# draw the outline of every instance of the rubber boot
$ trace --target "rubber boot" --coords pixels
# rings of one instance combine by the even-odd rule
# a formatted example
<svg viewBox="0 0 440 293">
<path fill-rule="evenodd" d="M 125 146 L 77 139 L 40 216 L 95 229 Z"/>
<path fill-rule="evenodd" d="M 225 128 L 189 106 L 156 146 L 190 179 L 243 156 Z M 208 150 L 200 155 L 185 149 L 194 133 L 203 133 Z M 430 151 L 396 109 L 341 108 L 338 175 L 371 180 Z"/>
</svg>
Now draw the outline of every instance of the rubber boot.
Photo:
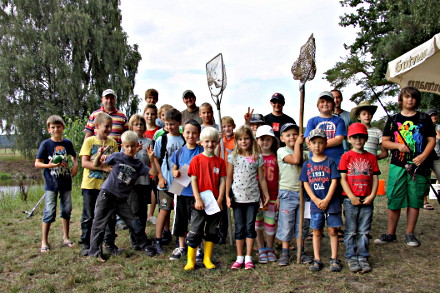
<svg viewBox="0 0 440 293">
<path fill-rule="evenodd" d="M 211 260 L 213 251 L 214 243 L 209 241 L 205 241 L 204 244 L 204 254 L 203 263 L 207 269 L 215 269 L 216 267 L 212 262 Z"/>
<path fill-rule="evenodd" d="M 184 268 L 185 271 L 194 270 L 196 262 L 196 256 L 197 248 L 193 248 L 189 246 L 188 245 L 187 252 L 187 263 L 185 267 Z"/>
</svg>

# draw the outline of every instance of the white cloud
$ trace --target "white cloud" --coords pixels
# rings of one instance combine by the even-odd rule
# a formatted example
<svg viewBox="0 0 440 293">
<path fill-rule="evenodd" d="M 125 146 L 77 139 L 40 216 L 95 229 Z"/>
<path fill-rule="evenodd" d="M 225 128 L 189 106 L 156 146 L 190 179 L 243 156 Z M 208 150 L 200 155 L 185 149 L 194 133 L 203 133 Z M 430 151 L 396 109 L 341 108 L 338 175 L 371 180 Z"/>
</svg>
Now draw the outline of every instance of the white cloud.
<svg viewBox="0 0 440 293">
<path fill-rule="evenodd" d="M 344 12 L 338 1 L 319 0 L 302 2 L 282 0 L 264 1 L 239 0 L 233 1 L 176 1 L 127 0 L 120 3 L 123 17 L 122 25 L 129 37 L 129 44 L 137 43 L 142 56 L 136 81 L 135 93 L 142 97 L 146 89 L 155 88 L 160 92 L 159 104 L 168 103 L 179 109 L 185 108 L 181 98 L 182 91 L 190 88 L 197 94 L 198 104 L 211 100 L 206 80 L 205 67 L 206 63 L 219 52 L 223 53 L 228 79 L 228 85 L 225 91 L 222 106 L 222 114 L 233 116 L 237 124 L 241 124 L 243 115 L 248 106 L 254 107 L 256 113 L 266 114 L 272 111 L 268 100 L 274 92 L 282 92 L 286 98 L 285 112 L 297 120 L 299 113 L 299 100 L 298 81 L 293 81 L 290 67 L 299 55 L 300 49 L 312 32 L 316 39 L 316 60 L 318 71 L 314 80 L 306 84 L 305 122 L 310 118 L 317 115 L 316 98 L 321 91 L 330 89 L 330 85 L 323 79 L 323 72 L 330 68 L 346 54 L 343 48 L 344 43 L 351 43 L 356 33 L 350 28 L 343 28 L 338 25 L 339 18 Z M 355 89 L 348 89 L 343 92 L 346 98 L 343 105 L 348 110 L 355 105 L 348 101 L 348 97 L 353 93 Z"/>
</svg>

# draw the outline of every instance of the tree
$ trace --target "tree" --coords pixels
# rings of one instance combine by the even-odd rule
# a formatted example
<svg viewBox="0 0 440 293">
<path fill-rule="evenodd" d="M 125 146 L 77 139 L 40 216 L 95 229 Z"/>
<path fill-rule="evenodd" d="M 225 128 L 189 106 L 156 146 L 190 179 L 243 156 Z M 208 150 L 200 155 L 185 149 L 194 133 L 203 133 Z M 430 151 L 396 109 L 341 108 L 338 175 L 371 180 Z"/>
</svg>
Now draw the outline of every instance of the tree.
<svg viewBox="0 0 440 293">
<path fill-rule="evenodd" d="M 398 89 L 397 85 L 388 82 L 385 78 L 388 62 L 428 40 L 435 34 L 440 32 L 440 17 L 438 13 L 440 9 L 440 1 L 435 0 L 341 0 L 341 5 L 346 8 L 355 9 L 354 13 L 347 13 L 340 17 L 340 26 L 345 27 L 352 26 L 359 29 L 353 44 L 344 46 L 349 53 L 332 68 L 325 72 L 326 78 L 335 88 L 342 88 L 353 82 L 362 89 L 352 96 L 351 100 L 357 103 L 363 100 L 374 100 L 374 91 L 381 95 L 394 96 Z M 424 108 L 436 108 L 440 106 L 437 95 L 431 94 L 423 94 Z"/>
<path fill-rule="evenodd" d="M 49 115 L 56 114 L 69 117 L 84 117 L 100 106 L 100 93 L 107 88 L 113 88 L 118 94 L 118 107 L 125 111 L 127 115 L 133 114 L 137 109 L 139 99 L 133 92 L 138 65 L 141 59 L 137 45 L 127 45 L 127 36 L 121 26 L 121 13 L 118 7 L 119 0 L 3 0 L 0 4 L 0 79 L 1 102 L 0 115 L 2 131 L 17 134 L 17 147 L 28 155 L 32 154 L 44 136 L 45 121 Z"/>
</svg>

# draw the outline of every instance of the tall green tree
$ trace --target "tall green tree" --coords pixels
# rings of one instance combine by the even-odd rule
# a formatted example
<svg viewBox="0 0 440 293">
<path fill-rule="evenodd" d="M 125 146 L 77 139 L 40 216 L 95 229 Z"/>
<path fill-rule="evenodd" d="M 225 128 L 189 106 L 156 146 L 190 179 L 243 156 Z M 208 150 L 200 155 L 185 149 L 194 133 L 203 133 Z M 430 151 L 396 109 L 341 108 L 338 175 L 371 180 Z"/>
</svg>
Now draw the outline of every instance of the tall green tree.
<svg viewBox="0 0 440 293">
<path fill-rule="evenodd" d="M 357 36 L 353 43 L 349 45 L 343 44 L 348 54 L 332 68 L 325 72 L 326 78 L 335 88 L 342 88 L 353 83 L 359 86 L 361 90 L 352 96 L 351 100 L 357 103 L 363 100 L 374 100 L 373 90 L 381 95 L 392 96 L 396 94 L 398 86 L 389 82 L 385 78 L 388 62 L 428 40 L 435 34 L 440 32 L 440 1 L 435 0 L 340 0 L 341 6 L 350 11 L 340 17 L 340 26 L 345 27 L 353 26 L 358 29 Z M 439 108 L 440 102 L 437 95 L 425 93 L 423 99 L 425 108 Z"/>
<path fill-rule="evenodd" d="M 29 155 L 37 148 L 45 133 L 45 122 L 48 116 L 54 114 L 70 117 L 83 117 L 100 106 L 100 94 L 105 88 L 112 88 L 118 93 L 117 106 L 128 115 L 136 112 L 139 99 L 133 92 L 138 65 L 141 59 L 137 45 L 127 45 L 127 36 L 121 26 L 121 13 L 118 0 L 1 0 L 0 5 L 0 89 L 1 97 L 0 118 L 2 131 L 17 134 L 17 147 Z"/>
</svg>

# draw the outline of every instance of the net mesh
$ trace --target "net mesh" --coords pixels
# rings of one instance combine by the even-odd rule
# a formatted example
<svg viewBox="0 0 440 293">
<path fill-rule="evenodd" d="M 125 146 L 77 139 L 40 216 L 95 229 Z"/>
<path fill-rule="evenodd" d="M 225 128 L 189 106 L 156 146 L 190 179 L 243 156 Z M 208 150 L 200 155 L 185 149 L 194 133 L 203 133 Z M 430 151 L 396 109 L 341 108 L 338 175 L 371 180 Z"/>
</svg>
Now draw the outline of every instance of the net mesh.
<svg viewBox="0 0 440 293">
<path fill-rule="evenodd" d="M 212 59 L 206 64 L 206 69 L 208 86 L 212 96 L 219 96 L 225 89 L 227 84 L 227 80 L 225 66 L 223 60 L 222 54 L 220 53 Z"/>
<path fill-rule="evenodd" d="M 301 83 L 305 83 L 307 80 L 311 80 L 315 77 L 316 71 L 315 55 L 316 51 L 315 40 L 312 33 L 307 42 L 301 47 L 299 56 L 292 66 L 291 71 L 293 75 L 293 80 L 300 80 Z"/>
</svg>

